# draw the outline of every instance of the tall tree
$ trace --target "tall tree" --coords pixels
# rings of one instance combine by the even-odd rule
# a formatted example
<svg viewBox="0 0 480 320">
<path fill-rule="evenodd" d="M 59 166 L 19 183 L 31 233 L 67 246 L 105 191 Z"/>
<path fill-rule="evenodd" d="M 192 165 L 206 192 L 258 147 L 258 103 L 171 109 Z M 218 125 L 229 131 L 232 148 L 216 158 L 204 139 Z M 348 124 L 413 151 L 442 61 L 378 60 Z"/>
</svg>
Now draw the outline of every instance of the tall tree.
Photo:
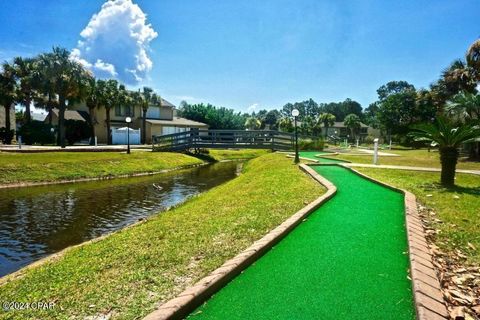
<svg viewBox="0 0 480 320">
<path fill-rule="evenodd" d="M 97 80 L 91 76 L 87 83 L 85 103 L 89 111 L 91 136 L 90 142 L 91 146 L 95 144 L 95 138 L 96 134 L 95 130 L 95 126 L 97 123 L 95 116 L 95 110 L 100 108 L 102 101 L 104 92 L 104 88 L 105 82 L 102 80 Z"/>
<path fill-rule="evenodd" d="M 468 67 L 472 69 L 472 73 L 474 77 L 477 82 L 480 81 L 480 39 L 477 39 L 477 40 L 473 42 L 467 51 L 466 55 L 466 59 Z"/>
<path fill-rule="evenodd" d="M 381 127 L 387 130 L 391 134 L 406 134 L 410 125 L 416 121 L 416 92 L 414 86 L 405 81 L 392 81 L 380 87 L 377 91 L 379 98 L 377 105 L 378 109 L 376 116 Z"/>
<path fill-rule="evenodd" d="M 465 125 L 456 125 L 449 121 L 443 117 L 438 117 L 434 123 L 421 124 L 414 126 L 412 131 L 410 134 L 415 140 L 428 142 L 439 147 L 441 166 L 441 184 L 445 186 L 449 187 L 454 185 L 454 181 L 456 166 L 458 161 L 459 153 L 458 149 L 463 143 L 471 141 L 476 138 L 480 137 L 480 126 Z"/>
<path fill-rule="evenodd" d="M 267 127 L 271 130 L 277 130 L 278 128 L 278 122 L 281 116 L 279 111 L 274 109 L 269 111 L 268 111 L 265 116 L 263 121 L 264 123 L 264 127 L 269 126 Z"/>
<path fill-rule="evenodd" d="M 357 132 L 361 127 L 361 122 L 359 117 L 355 114 L 350 114 L 346 116 L 344 120 L 344 125 L 348 128 L 350 129 L 352 135 L 352 139 L 355 139 L 357 134 Z"/>
<path fill-rule="evenodd" d="M 250 117 L 246 119 L 245 124 L 245 128 L 247 128 L 249 130 L 257 130 L 259 129 L 261 125 L 261 121 L 258 119 L 254 117 Z"/>
<path fill-rule="evenodd" d="M 414 91 L 415 87 L 411 84 L 406 81 L 391 81 L 383 85 L 378 89 L 377 88 L 377 93 L 380 101 L 384 100 L 389 96 L 395 94 L 401 93 L 407 91 Z"/>
<path fill-rule="evenodd" d="M 278 125 L 279 129 L 284 132 L 293 132 L 294 128 L 294 126 L 291 117 L 283 117 L 279 120 Z"/>
<path fill-rule="evenodd" d="M 324 130 L 324 135 L 325 139 L 327 138 L 328 130 L 328 128 L 334 125 L 336 119 L 335 115 L 334 115 L 330 113 L 321 113 L 318 119 L 319 124 L 323 124 Z"/>
<path fill-rule="evenodd" d="M 152 89 L 148 87 L 143 87 L 143 90 L 141 94 L 142 100 L 141 98 L 142 119 L 142 143 L 144 144 L 146 141 L 146 118 L 148 109 L 152 102 L 153 89 Z"/>
<path fill-rule="evenodd" d="M 54 47 L 52 53 L 46 53 L 39 56 L 38 66 L 39 68 L 38 72 L 43 83 L 42 88 L 48 87 L 47 92 L 54 92 L 58 97 L 58 101 L 59 117 L 58 121 L 59 133 L 59 143 L 62 148 L 66 147 L 65 134 L 65 113 L 68 104 L 83 99 L 85 95 L 85 90 L 89 77 L 89 73 L 84 69 L 82 65 L 77 62 L 70 59 L 70 52 L 63 48 Z"/>
<path fill-rule="evenodd" d="M 25 107 L 24 119 L 27 123 L 31 121 L 31 114 L 30 107 L 36 95 L 34 88 L 36 60 L 31 58 L 14 57 L 13 63 L 15 74 L 18 80 L 19 86 L 17 101 L 20 104 Z"/>
<path fill-rule="evenodd" d="M 118 81 L 113 79 L 110 79 L 105 82 L 105 87 L 102 96 L 102 104 L 105 110 L 106 120 L 107 145 L 112 145 L 111 124 L 111 110 L 117 105 L 120 100 L 120 90 L 119 86 Z"/>
<path fill-rule="evenodd" d="M 14 106 L 15 101 L 17 97 L 17 82 L 16 82 L 14 66 L 6 62 L 2 66 L 2 70 L 0 73 L 0 104 L 3 106 L 5 114 L 5 132 L 2 140 L 4 144 L 11 144 L 13 137 L 11 133 L 11 123 L 10 114 L 11 110 Z"/>
</svg>

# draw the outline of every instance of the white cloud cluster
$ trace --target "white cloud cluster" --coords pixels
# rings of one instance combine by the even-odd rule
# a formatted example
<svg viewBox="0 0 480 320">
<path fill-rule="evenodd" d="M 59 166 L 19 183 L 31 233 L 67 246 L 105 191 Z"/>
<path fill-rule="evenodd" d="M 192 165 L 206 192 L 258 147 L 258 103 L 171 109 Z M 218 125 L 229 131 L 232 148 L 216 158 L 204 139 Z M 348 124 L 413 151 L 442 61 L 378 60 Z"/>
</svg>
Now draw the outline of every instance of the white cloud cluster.
<svg viewBox="0 0 480 320">
<path fill-rule="evenodd" d="M 97 14 L 93 15 L 85 29 L 79 34 L 83 39 L 78 41 L 77 47 L 72 50 L 71 57 L 83 64 L 94 72 L 97 77 L 115 77 L 128 84 L 134 84 L 142 81 L 153 64 L 148 55 L 150 42 L 157 37 L 157 33 L 147 21 L 145 14 L 138 5 L 129 0 L 109 0 L 102 5 L 101 9 Z"/>
<path fill-rule="evenodd" d="M 259 104 L 257 103 L 255 103 L 251 105 L 247 108 L 247 112 L 252 112 L 254 111 L 258 108 Z"/>
</svg>

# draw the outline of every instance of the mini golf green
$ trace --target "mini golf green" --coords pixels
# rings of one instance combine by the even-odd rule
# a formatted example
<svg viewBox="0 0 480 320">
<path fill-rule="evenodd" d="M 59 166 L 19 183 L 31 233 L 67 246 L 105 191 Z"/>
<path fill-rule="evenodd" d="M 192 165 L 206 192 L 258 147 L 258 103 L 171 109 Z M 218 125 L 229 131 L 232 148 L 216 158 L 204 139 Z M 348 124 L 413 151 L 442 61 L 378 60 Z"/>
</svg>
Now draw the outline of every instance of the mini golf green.
<svg viewBox="0 0 480 320">
<path fill-rule="evenodd" d="M 313 159 L 319 162 L 320 163 L 342 163 L 347 161 L 331 158 L 336 156 L 331 153 L 322 151 L 303 151 L 299 153 L 301 157 Z"/>
<path fill-rule="evenodd" d="M 415 314 L 410 282 L 407 277 L 408 261 L 406 235 L 404 225 L 404 212 L 403 195 L 369 181 L 344 168 L 337 166 L 317 166 L 313 168 L 338 187 L 337 194 L 313 213 L 276 246 L 222 289 L 203 305 L 191 314 L 188 318 L 212 319 L 415 319 Z"/>
</svg>

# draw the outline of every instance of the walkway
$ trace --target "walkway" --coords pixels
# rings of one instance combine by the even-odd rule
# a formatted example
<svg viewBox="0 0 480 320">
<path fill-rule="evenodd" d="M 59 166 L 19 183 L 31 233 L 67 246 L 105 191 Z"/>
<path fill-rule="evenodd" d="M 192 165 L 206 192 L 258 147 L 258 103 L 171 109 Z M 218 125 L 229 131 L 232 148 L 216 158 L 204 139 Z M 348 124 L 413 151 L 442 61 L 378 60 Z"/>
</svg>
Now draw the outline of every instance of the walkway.
<svg viewBox="0 0 480 320">
<path fill-rule="evenodd" d="M 318 163 L 340 163 L 344 166 L 351 167 L 362 167 L 371 168 L 388 169 L 409 170 L 414 171 L 437 172 L 441 172 L 441 168 L 425 167 L 410 166 L 390 165 L 376 165 L 372 164 L 350 163 L 342 160 L 329 157 L 329 153 L 325 152 L 313 151 L 307 152 L 301 152 L 301 156 L 306 159 L 310 159 L 318 161 Z M 456 169 L 456 173 L 464 173 L 469 174 L 480 175 L 480 170 Z"/>
<path fill-rule="evenodd" d="M 361 167 L 374 168 L 393 169 L 406 170 L 417 171 L 440 172 L 441 170 L 440 168 L 422 167 L 409 166 L 387 165 L 377 165 L 369 164 L 349 163 L 344 163 L 343 165 L 350 167 Z M 471 174 L 480 175 L 480 170 L 474 170 L 456 169 L 456 173 L 464 173 Z"/>
<path fill-rule="evenodd" d="M 313 213 L 276 246 L 227 285 L 189 317 L 195 319 L 397 319 L 415 319 L 410 281 L 407 277 L 408 261 L 406 236 L 405 232 L 403 195 L 369 181 L 340 166 L 317 166 L 313 168 L 337 186 L 337 194 Z M 302 153 L 301 157 L 311 157 L 309 153 Z"/>
</svg>

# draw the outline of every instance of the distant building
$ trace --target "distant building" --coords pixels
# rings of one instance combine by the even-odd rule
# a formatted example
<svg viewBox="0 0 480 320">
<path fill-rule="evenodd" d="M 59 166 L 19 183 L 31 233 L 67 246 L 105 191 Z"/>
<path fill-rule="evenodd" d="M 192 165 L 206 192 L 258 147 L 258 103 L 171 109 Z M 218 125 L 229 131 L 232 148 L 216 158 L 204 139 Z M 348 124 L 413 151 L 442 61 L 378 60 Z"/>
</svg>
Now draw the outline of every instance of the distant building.
<svg viewBox="0 0 480 320">
<path fill-rule="evenodd" d="M 208 129 L 208 125 L 204 123 L 194 121 L 176 116 L 176 111 L 175 106 L 162 98 L 160 106 L 150 106 L 147 111 L 146 118 L 146 144 L 152 143 L 152 135 L 159 135 L 175 133 L 192 129 L 190 128 Z M 140 107 L 122 106 L 117 106 L 109 110 L 111 130 L 126 127 L 125 117 L 132 117 L 131 128 L 143 130 L 142 123 L 142 111 Z M 94 110 L 94 119 L 95 131 L 98 143 L 107 143 L 106 120 L 106 110 L 103 108 Z M 75 105 L 65 112 L 65 119 L 79 120 L 90 122 L 90 117 L 86 104 L 82 103 Z M 52 110 L 52 125 L 58 125 L 58 109 Z M 49 117 L 47 116 L 44 121 L 48 123 Z"/>
<path fill-rule="evenodd" d="M 338 137 L 343 139 L 352 134 L 350 129 L 342 122 L 335 122 L 333 125 L 328 127 L 327 136 L 333 136 Z M 379 138 L 381 134 L 379 130 L 371 127 L 363 123 L 360 123 L 361 127 L 357 132 L 357 136 L 362 140 L 368 136 L 371 136 L 375 138 Z M 325 129 L 322 123 L 322 133 L 325 134 Z"/>
</svg>

